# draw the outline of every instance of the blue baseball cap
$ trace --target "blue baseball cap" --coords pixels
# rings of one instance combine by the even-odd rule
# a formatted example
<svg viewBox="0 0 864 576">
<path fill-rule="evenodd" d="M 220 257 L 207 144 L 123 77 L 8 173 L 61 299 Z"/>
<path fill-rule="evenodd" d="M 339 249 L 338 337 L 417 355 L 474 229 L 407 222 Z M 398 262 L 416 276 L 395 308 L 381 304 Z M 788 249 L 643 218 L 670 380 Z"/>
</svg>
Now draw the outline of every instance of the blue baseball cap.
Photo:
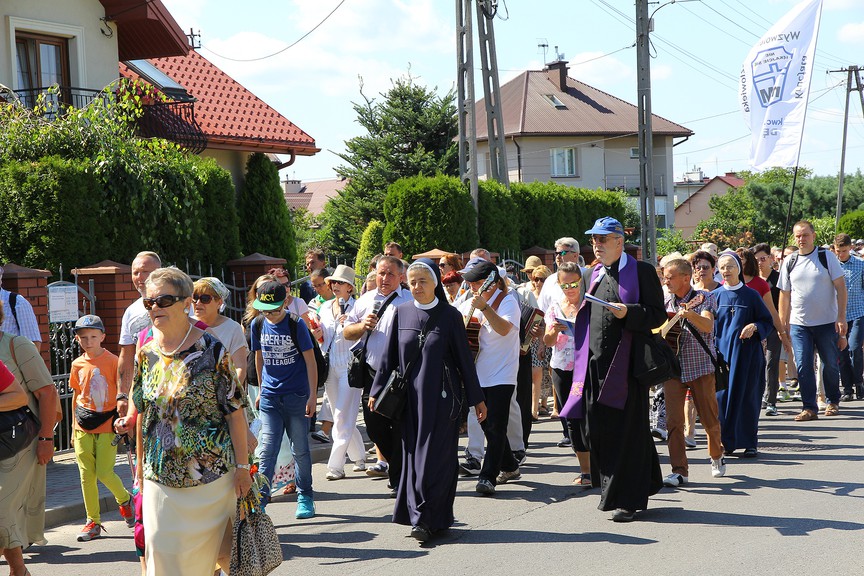
<svg viewBox="0 0 864 576">
<path fill-rule="evenodd" d="M 610 217 L 603 217 L 596 220 L 593 227 L 585 232 L 586 235 L 599 235 L 618 234 L 624 237 L 624 230 L 622 224 L 617 219 Z"/>
<path fill-rule="evenodd" d="M 77 320 L 73 329 L 73 333 L 83 329 L 96 329 L 105 332 L 104 324 L 99 316 L 89 314 L 81 317 Z"/>
</svg>

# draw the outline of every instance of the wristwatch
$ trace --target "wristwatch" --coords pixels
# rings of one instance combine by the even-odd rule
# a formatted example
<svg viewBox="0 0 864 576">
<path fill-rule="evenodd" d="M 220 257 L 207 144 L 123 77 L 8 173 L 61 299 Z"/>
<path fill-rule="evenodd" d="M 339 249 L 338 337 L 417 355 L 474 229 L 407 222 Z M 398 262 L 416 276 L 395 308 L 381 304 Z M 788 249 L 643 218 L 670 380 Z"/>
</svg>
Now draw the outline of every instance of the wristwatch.
<svg viewBox="0 0 864 576">
<path fill-rule="evenodd" d="M 251 469 L 251 465 L 249 464 L 237 464 L 235 468 L 242 469 L 248 470 Z"/>
</svg>

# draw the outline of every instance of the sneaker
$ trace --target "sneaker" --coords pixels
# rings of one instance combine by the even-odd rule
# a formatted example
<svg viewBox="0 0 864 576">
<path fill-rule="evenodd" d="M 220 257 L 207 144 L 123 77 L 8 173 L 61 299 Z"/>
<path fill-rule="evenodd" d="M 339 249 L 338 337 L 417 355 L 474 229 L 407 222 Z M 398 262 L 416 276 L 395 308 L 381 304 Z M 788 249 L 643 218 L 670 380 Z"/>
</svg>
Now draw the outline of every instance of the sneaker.
<svg viewBox="0 0 864 576">
<path fill-rule="evenodd" d="M 572 445 L 570 438 L 566 437 L 562 437 L 562 438 L 557 444 L 558 447 L 571 447 Z"/>
<path fill-rule="evenodd" d="M 651 433 L 653 437 L 664 443 L 667 439 L 668 435 L 666 430 L 658 427 L 651 428 Z"/>
<path fill-rule="evenodd" d="M 684 438 L 684 442 L 686 447 L 686 449 L 693 449 L 697 448 L 697 444 L 695 440 L 685 436 Z"/>
<path fill-rule="evenodd" d="M 135 516 L 130 495 L 128 500 L 124 503 L 118 505 L 120 515 L 126 523 L 128 527 L 132 528 L 135 524 Z"/>
<path fill-rule="evenodd" d="M 352 469 L 353 472 L 363 472 L 367 470 L 367 469 L 365 461 L 356 461 Z"/>
<path fill-rule="evenodd" d="M 525 462 L 527 458 L 525 449 L 512 452 L 514 458 L 517 462 L 517 464 L 521 466 Z"/>
<path fill-rule="evenodd" d="M 98 524 L 91 520 L 88 521 L 79 533 L 77 537 L 77 541 L 82 542 L 87 542 L 101 537 L 102 525 Z"/>
<path fill-rule="evenodd" d="M 329 481 L 339 480 L 345 478 L 345 474 L 344 471 L 336 470 L 329 470 L 324 477 Z"/>
<path fill-rule="evenodd" d="M 521 474 L 518 468 L 516 470 L 508 472 L 502 471 L 497 478 L 496 481 L 497 484 L 504 484 L 510 481 L 515 481 L 521 479 Z"/>
<path fill-rule="evenodd" d="M 711 460 L 711 467 L 712 477 L 717 478 L 723 477 L 725 475 L 726 469 L 725 459 L 721 457 L 721 458 Z"/>
<path fill-rule="evenodd" d="M 840 402 L 849 402 L 853 400 L 853 394 L 851 393 L 844 393 L 840 398 Z"/>
<path fill-rule="evenodd" d="M 460 475 L 465 476 L 471 475 L 474 476 L 479 475 L 482 468 L 481 462 L 476 458 L 472 456 L 467 456 L 464 462 L 459 464 Z"/>
<path fill-rule="evenodd" d="M 765 415 L 768 416 L 777 416 L 778 412 L 775 404 L 767 404 L 766 408 L 765 409 Z"/>
<path fill-rule="evenodd" d="M 300 493 L 297 500 L 297 507 L 295 515 L 295 519 L 308 519 L 315 516 L 315 507 L 313 498 L 310 494 Z"/>
<path fill-rule="evenodd" d="M 484 479 L 480 479 L 477 484 L 475 488 L 476 492 L 482 495 L 491 496 L 495 494 L 495 486 L 488 480 Z"/>
<path fill-rule="evenodd" d="M 666 476 L 663 480 L 663 485 L 670 487 L 678 487 L 682 486 L 688 482 L 688 477 L 677 473 L 673 473 Z"/>
<path fill-rule="evenodd" d="M 312 433 L 311 436 L 312 438 L 321 443 L 330 443 L 331 439 L 328 434 L 320 430 L 319 430 Z"/>
<path fill-rule="evenodd" d="M 372 477 L 378 477 L 385 478 L 389 476 L 389 465 L 387 462 L 379 461 L 366 469 L 366 475 Z"/>
<path fill-rule="evenodd" d="M 612 521 L 622 523 L 632 522 L 635 518 L 635 511 L 619 508 L 614 511 L 612 518 Z"/>
</svg>

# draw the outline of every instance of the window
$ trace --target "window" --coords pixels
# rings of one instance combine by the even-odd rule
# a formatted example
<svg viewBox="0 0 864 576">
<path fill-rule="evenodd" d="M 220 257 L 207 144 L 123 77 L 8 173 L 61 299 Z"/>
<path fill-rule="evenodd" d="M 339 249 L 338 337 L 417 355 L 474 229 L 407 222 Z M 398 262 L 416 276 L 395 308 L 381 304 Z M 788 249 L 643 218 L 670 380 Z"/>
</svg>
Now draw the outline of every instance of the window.
<svg viewBox="0 0 864 576">
<path fill-rule="evenodd" d="M 27 105 L 31 106 L 35 104 L 36 95 L 44 89 L 56 85 L 66 89 L 61 91 L 61 95 L 67 92 L 70 86 L 68 48 L 66 39 L 27 33 L 16 33 L 16 40 L 17 84 L 19 89 L 25 91 L 21 96 Z"/>
<path fill-rule="evenodd" d="M 553 94 L 546 94 L 545 96 L 548 101 L 557 109 L 566 109 L 566 105 L 562 102 L 561 102 L 559 98 Z"/>
<path fill-rule="evenodd" d="M 630 148 L 629 157 L 632 159 L 637 159 L 640 157 L 639 152 L 639 148 L 637 147 L 632 147 Z"/>
<path fill-rule="evenodd" d="M 578 177 L 577 164 L 577 154 L 575 148 L 554 148 L 550 150 L 551 160 L 551 177 Z"/>
</svg>

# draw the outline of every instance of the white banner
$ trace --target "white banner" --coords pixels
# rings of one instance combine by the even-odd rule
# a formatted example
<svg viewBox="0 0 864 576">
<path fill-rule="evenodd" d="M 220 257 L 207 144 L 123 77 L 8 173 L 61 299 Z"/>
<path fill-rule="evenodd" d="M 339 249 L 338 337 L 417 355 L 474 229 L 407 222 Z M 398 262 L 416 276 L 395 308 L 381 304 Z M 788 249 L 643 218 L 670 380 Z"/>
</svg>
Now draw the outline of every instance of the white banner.
<svg viewBox="0 0 864 576">
<path fill-rule="evenodd" d="M 746 122 L 752 132 L 750 164 L 756 171 L 776 167 L 792 167 L 797 164 L 812 76 L 817 36 L 821 14 L 822 0 L 807 0 L 800 3 L 770 28 L 750 51 L 744 61 L 740 76 L 739 99 Z"/>
</svg>

